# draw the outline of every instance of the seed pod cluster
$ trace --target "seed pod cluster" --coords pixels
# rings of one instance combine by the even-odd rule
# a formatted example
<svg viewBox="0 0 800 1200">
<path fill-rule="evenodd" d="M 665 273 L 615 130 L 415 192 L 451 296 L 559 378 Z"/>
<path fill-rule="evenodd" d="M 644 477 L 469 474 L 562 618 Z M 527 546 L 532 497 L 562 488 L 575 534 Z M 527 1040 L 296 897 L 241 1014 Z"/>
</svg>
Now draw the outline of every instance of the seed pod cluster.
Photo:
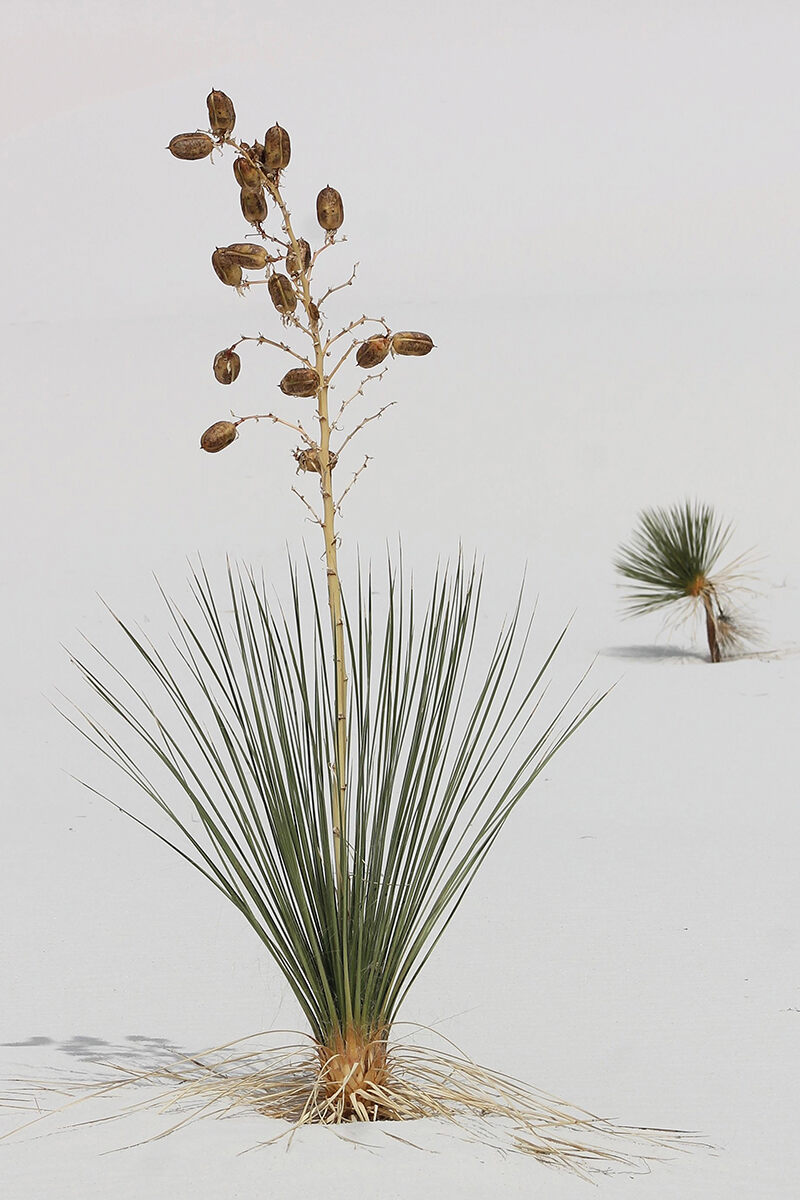
<svg viewBox="0 0 800 1200">
<path fill-rule="evenodd" d="M 259 225 L 266 219 L 267 213 L 266 199 L 261 188 L 256 189 L 242 188 L 240 195 L 240 201 L 242 212 L 246 220 L 255 225 Z"/>
<path fill-rule="evenodd" d="M 258 189 L 262 184 L 261 174 L 258 168 L 246 158 L 240 156 L 234 160 L 233 167 L 233 171 L 237 182 L 241 188 Z"/>
<path fill-rule="evenodd" d="M 232 132 L 235 124 L 235 110 L 232 102 L 226 94 L 217 90 L 212 90 L 207 99 L 207 105 L 209 116 L 210 126 L 214 135 L 219 138 L 226 136 Z"/>
<path fill-rule="evenodd" d="M 213 372 L 219 383 L 227 385 L 235 381 L 239 374 L 241 366 L 241 358 L 234 349 L 224 349 L 216 354 L 213 363 Z"/>
<path fill-rule="evenodd" d="M 221 281 L 228 286 L 239 287 L 242 282 L 242 269 L 240 265 L 230 260 L 224 249 L 216 248 L 211 259 L 214 270 Z"/>
<path fill-rule="evenodd" d="M 297 305 L 297 295 L 291 282 L 287 276 L 275 273 L 268 280 L 268 290 L 274 306 L 281 315 L 287 315 L 293 312 Z"/>
<path fill-rule="evenodd" d="M 356 361 L 359 367 L 370 369 L 382 363 L 389 353 L 391 346 L 391 340 L 389 336 L 375 335 L 365 340 L 359 348 L 356 354 Z"/>
<path fill-rule="evenodd" d="M 265 247 L 252 243 L 235 243 L 221 249 L 221 254 L 230 262 L 234 263 L 247 270 L 260 270 L 265 268 L 270 260 Z"/>
<path fill-rule="evenodd" d="M 279 386 L 281 391 L 286 395 L 300 397 L 311 397 L 316 395 L 320 386 L 320 379 L 317 371 L 312 368 L 295 368 L 289 370 L 281 380 Z"/>
<path fill-rule="evenodd" d="M 278 171 L 288 166 L 291 154 L 290 138 L 286 130 L 277 124 L 266 131 L 262 155 L 262 159 L 266 168 L 271 171 Z"/>
<path fill-rule="evenodd" d="M 316 446 L 312 448 L 300 449 L 294 452 L 294 456 L 300 470 L 316 472 L 321 475 L 322 471 L 319 450 Z M 329 450 L 329 466 L 332 471 L 337 462 L 337 455 L 333 452 Z"/>
<path fill-rule="evenodd" d="M 209 156 L 214 148 L 214 141 L 205 133 L 197 132 L 177 135 L 171 139 L 168 148 L 172 155 L 178 159 L 190 161 L 202 159 Z"/>
<path fill-rule="evenodd" d="M 294 246 L 290 246 L 286 258 L 286 268 L 290 275 L 296 276 L 300 275 L 303 270 L 308 270 L 311 263 L 311 258 L 312 254 L 310 244 L 304 239 L 300 237 L 297 241 L 298 254 L 295 250 Z"/>
<path fill-rule="evenodd" d="M 326 232 L 334 232 L 343 225 L 344 215 L 343 202 L 340 194 L 336 189 L 326 186 L 318 195 L 316 203 L 317 218 L 320 225 Z"/>
<path fill-rule="evenodd" d="M 216 453 L 230 445 L 237 435 L 236 425 L 229 421 L 220 421 L 211 425 L 201 436 L 200 445 L 202 449 L 210 453 Z"/>
<path fill-rule="evenodd" d="M 424 333 L 408 331 L 394 333 L 391 339 L 391 349 L 393 354 L 409 356 L 424 356 L 434 348 L 434 344 L 430 336 Z"/>
</svg>

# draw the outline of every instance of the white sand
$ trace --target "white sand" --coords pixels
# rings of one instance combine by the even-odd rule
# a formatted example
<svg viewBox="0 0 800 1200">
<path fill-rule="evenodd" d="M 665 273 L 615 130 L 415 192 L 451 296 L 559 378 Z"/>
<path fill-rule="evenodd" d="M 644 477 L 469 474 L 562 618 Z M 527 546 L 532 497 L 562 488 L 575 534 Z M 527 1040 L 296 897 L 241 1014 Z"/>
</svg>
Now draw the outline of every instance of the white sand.
<svg viewBox="0 0 800 1200">
<path fill-rule="evenodd" d="M 265 296 L 239 299 L 216 282 L 208 261 L 213 246 L 245 235 L 229 164 L 179 164 L 162 151 L 172 134 L 205 122 L 204 97 L 211 83 L 233 94 L 244 137 L 279 119 L 294 137 L 286 188 L 302 233 L 312 229 L 312 197 L 328 181 L 344 193 L 349 243 L 329 255 L 337 281 L 361 260 L 358 286 L 341 294 L 341 322 L 366 310 L 435 336 L 435 354 L 393 364 L 378 398 L 399 404 L 360 436 L 373 461 L 344 510 L 343 570 L 402 535 L 406 560 L 421 576 L 460 540 L 487 556 L 486 631 L 494 628 L 527 562 L 542 650 L 576 610 L 555 674 L 565 693 L 592 660 L 594 687 L 618 686 L 521 805 L 407 1004 L 406 1019 L 436 1025 L 479 1061 L 625 1122 L 701 1129 L 720 1151 L 680 1156 L 643 1177 L 598 1177 L 601 1193 L 684 1200 L 783 1200 L 796 1195 L 800 1003 L 797 791 L 800 543 L 797 534 L 799 192 L 796 17 L 786 7 L 616 6 L 616 15 L 550 0 L 540 5 L 471 6 L 466 16 L 413 5 L 404 14 L 347 4 L 307 25 L 287 7 L 232 3 L 213 17 L 181 4 L 134 27 L 120 6 L 57 6 L 9 21 L 6 95 L 21 105 L 2 144 L 5 289 L 0 320 L 5 397 L 0 488 L 5 530 L 2 588 L 3 933 L 0 1077 L 89 1071 L 89 1056 L 155 1065 L 170 1047 L 193 1051 L 262 1029 L 301 1026 L 283 979 L 235 912 L 166 849 L 68 777 L 121 786 L 49 706 L 61 690 L 81 696 L 64 650 L 87 636 L 113 655 L 121 642 L 97 595 L 159 639 L 168 631 L 151 573 L 182 595 L 187 557 L 199 552 L 216 573 L 228 552 L 285 580 L 284 555 L 316 540 L 288 486 L 295 481 L 289 434 L 247 426 L 233 449 L 213 459 L 196 448 L 210 421 L 275 402 L 283 362 L 251 347 L 238 382 L 223 393 L 210 372 L 214 353 L 241 334 L 277 328 Z M 447 1127 L 392 1128 L 422 1150 L 370 1130 L 306 1130 L 292 1142 L 241 1154 L 275 1132 L 255 1116 L 191 1125 L 168 1139 L 105 1155 L 164 1129 L 166 1119 L 147 1114 L 0 1144 L 0 1175 L 6 1200 L 249 1200 L 256 1197 L 569 1197 L 589 1194 L 578 1180 L 455 1138 Z M 691 495 L 712 503 L 738 525 L 732 552 L 756 545 L 764 557 L 753 609 L 766 632 L 761 654 L 710 668 L 698 634 L 620 620 L 610 558 L 641 506 Z"/>
</svg>

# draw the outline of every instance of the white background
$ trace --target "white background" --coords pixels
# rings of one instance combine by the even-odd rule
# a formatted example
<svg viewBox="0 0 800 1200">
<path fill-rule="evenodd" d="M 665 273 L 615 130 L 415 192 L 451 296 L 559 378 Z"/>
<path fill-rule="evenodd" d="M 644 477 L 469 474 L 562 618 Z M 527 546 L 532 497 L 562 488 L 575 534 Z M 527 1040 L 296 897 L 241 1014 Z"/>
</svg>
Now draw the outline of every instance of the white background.
<svg viewBox="0 0 800 1200">
<path fill-rule="evenodd" d="M 800 14 L 792 3 L 417 3 L 61 3 L 3 6 L 2 201 L 2 664 L 2 1062 L 5 1075 L 79 1066 L 87 1047 L 155 1055 L 158 1038 L 190 1050 L 301 1019 L 280 976 L 235 912 L 166 850 L 68 777 L 103 777 L 98 760 L 51 708 L 60 691 L 84 699 L 68 657 L 86 635 L 113 655 L 120 639 L 98 596 L 157 639 L 167 628 L 152 575 L 178 596 L 196 553 L 218 574 L 228 553 L 285 580 L 285 556 L 316 538 L 294 496 L 291 435 L 251 425 L 223 456 L 201 455 L 198 434 L 215 419 L 274 405 L 285 364 L 273 351 L 248 347 L 240 380 L 223 393 L 209 370 L 214 353 L 243 333 L 278 332 L 263 288 L 241 300 L 213 276 L 210 250 L 246 235 L 229 161 L 178 163 L 163 150 L 173 134 L 203 126 L 212 85 L 234 97 L 240 135 L 253 140 L 277 119 L 294 141 L 286 188 L 299 231 L 314 241 L 313 199 L 326 183 L 343 192 L 348 243 L 328 255 L 332 283 L 360 271 L 330 316 L 386 315 L 393 327 L 429 330 L 438 349 L 425 360 L 397 360 L 371 400 L 398 404 L 360 436 L 372 461 L 344 509 L 343 570 L 402 538 L 406 560 L 420 576 L 461 543 L 487 558 L 486 632 L 495 628 L 525 567 L 539 606 L 541 651 L 575 612 L 554 685 L 566 692 L 596 655 L 594 686 L 619 685 L 521 806 L 407 1005 L 406 1018 L 437 1026 L 478 1060 L 623 1121 L 702 1129 L 721 1151 L 682 1157 L 641 1178 L 600 1179 L 602 1194 L 766 1200 L 794 1195 L 800 992 L 797 850 L 797 505 L 800 147 Z M 429 1154 L 374 1135 L 372 1152 L 311 1129 L 292 1145 L 236 1156 L 264 1136 L 258 1118 L 201 1125 L 119 1156 L 98 1155 L 139 1135 L 121 1124 L 0 1146 L 8 1199 L 115 1197 L 397 1196 L 580 1195 L 585 1184 L 443 1137 Z M 696 632 L 622 621 L 610 559 L 643 505 L 705 499 L 737 524 L 731 551 L 759 548 L 761 654 L 710 668 Z"/>
</svg>

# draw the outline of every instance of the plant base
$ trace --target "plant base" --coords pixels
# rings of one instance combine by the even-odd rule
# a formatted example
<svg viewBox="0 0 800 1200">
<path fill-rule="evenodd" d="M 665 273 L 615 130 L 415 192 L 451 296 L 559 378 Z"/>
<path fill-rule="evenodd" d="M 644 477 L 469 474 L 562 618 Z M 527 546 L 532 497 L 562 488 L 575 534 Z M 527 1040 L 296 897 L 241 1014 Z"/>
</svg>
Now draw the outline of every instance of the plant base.
<svg viewBox="0 0 800 1200">
<path fill-rule="evenodd" d="M 156 1099 L 136 1102 L 120 1112 L 150 1107 L 181 1115 L 159 1138 L 204 1115 L 224 1116 L 235 1110 L 251 1110 L 287 1124 L 264 1144 L 270 1144 L 314 1122 L 334 1126 L 349 1122 L 392 1122 L 436 1119 L 455 1124 L 467 1138 L 505 1151 L 519 1152 L 588 1177 L 593 1170 L 639 1169 L 673 1151 L 705 1144 L 686 1131 L 641 1128 L 619 1125 L 475 1063 L 458 1052 L 449 1042 L 444 1051 L 378 1038 L 357 1038 L 351 1034 L 324 1047 L 309 1041 L 277 1046 L 274 1035 L 262 1035 L 184 1058 L 147 1073 L 114 1066 L 114 1076 L 103 1085 L 35 1087 L 35 1100 L 38 1110 L 46 1092 L 68 1098 L 66 1102 L 11 1132 L 17 1133 L 75 1105 L 76 1097 L 88 1100 L 133 1087 L 159 1087 Z"/>
</svg>

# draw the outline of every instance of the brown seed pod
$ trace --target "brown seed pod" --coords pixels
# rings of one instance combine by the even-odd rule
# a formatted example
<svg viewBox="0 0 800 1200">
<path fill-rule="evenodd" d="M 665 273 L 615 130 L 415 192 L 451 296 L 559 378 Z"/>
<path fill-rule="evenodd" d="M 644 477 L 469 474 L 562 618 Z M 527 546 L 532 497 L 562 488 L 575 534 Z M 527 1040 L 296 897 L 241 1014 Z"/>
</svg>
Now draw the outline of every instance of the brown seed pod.
<svg viewBox="0 0 800 1200">
<path fill-rule="evenodd" d="M 237 436 L 237 428 L 231 421 L 220 421 L 211 425 L 203 434 L 200 441 L 201 449 L 211 453 L 216 453 L 227 447 Z"/>
<path fill-rule="evenodd" d="M 300 238 L 297 243 L 299 255 L 291 245 L 286 257 L 286 266 L 289 274 L 295 276 L 300 275 L 302 270 L 307 270 L 311 262 L 311 248 L 308 242 L 304 239 Z"/>
<path fill-rule="evenodd" d="M 391 338 L 383 335 L 375 335 L 365 340 L 359 348 L 356 354 L 356 361 L 359 367 L 368 369 L 376 366 L 383 362 L 391 348 Z"/>
<path fill-rule="evenodd" d="M 434 348 L 433 340 L 425 333 L 406 331 L 394 333 L 391 339 L 391 349 L 393 354 L 412 356 L 424 356 Z"/>
<path fill-rule="evenodd" d="M 286 130 L 277 124 L 266 131 L 263 152 L 263 160 L 265 167 L 269 170 L 280 170 L 288 166 L 291 154 L 290 138 Z"/>
<path fill-rule="evenodd" d="M 172 155 L 179 159 L 186 160 L 198 160 L 209 156 L 214 148 L 214 141 L 205 133 L 196 132 L 177 135 L 171 139 L 168 148 Z"/>
<path fill-rule="evenodd" d="M 207 99 L 207 104 L 210 126 L 215 136 L 223 137 L 231 133 L 235 124 L 235 110 L 232 102 L 226 94 L 217 90 L 212 90 Z"/>
<path fill-rule="evenodd" d="M 336 189 L 326 186 L 318 195 L 316 203 L 317 218 L 322 228 L 329 232 L 335 231 L 342 225 L 344 218 L 344 212 L 342 198 Z"/>
<path fill-rule="evenodd" d="M 239 287 L 242 282 L 242 271 L 241 266 L 229 260 L 224 249 L 217 248 L 213 253 L 211 259 L 214 270 L 221 281 L 228 286 Z"/>
<path fill-rule="evenodd" d="M 318 323 L 320 319 L 320 312 L 315 302 L 311 301 L 308 307 L 308 314 L 311 320 Z"/>
<path fill-rule="evenodd" d="M 255 225 L 259 225 L 267 218 L 267 206 L 264 194 L 260 188 L 256 190 L 248 188 L 242 188 L 240 196 L 241 209 L 246 220 Z"/>
<path fill-rule="evenodd" d="M 302 397 L 311 397 L 316 395 L 320 386 L 320 379 L 318 373 L 312 368 L 295 368 L 289 370 L 281 380 L 279 386 L 281 391 L 286 395 Z"/>
<path fill-rule="evenodd" d="M 216 354 L 213 363 L 213 371 L 216 379 L 222 384 L 230 384 L 235 381 L 239 374 L 241 365 L 241 358 L 234 349 L 224 349 Z"/>
<path fill-rule="evenodd" d="M 315 448 L 299 449 L 294 452 L 294 456 L 300 470 L 315 472 L 321 474 L 322 472 L 319 449 Z M 331 471 L 337 463 L 337 455 L 333 452 L 329 450 L 329 464 Z"/>
<path fill-rule="evenodd" d="M 258 168 L 252 164 L 249 160 L 243 157 L 238 157 L 233 164 L 233 171 L 236 179 L 240 187 L 256 190 L 261 186 L 262 182 L 261 174 Z"/>
<path fill-rule="evenodd" d="M 297 295 L 291 282 L 287 276 L 280 274 L 273 274 L 268 280 L 268 290 L 273 303 L 278 312 L 285 315 L 293 312 L 297 305 Z"/>
<path fill-rule="evenodd" d="M 260 270 L 265 268 L 270 259 L 266 249 L 262 246 L 251 243 L 236 243 L 223 248 L 222 252 L 228 261 L 248 270 Z"/>
</svg>

